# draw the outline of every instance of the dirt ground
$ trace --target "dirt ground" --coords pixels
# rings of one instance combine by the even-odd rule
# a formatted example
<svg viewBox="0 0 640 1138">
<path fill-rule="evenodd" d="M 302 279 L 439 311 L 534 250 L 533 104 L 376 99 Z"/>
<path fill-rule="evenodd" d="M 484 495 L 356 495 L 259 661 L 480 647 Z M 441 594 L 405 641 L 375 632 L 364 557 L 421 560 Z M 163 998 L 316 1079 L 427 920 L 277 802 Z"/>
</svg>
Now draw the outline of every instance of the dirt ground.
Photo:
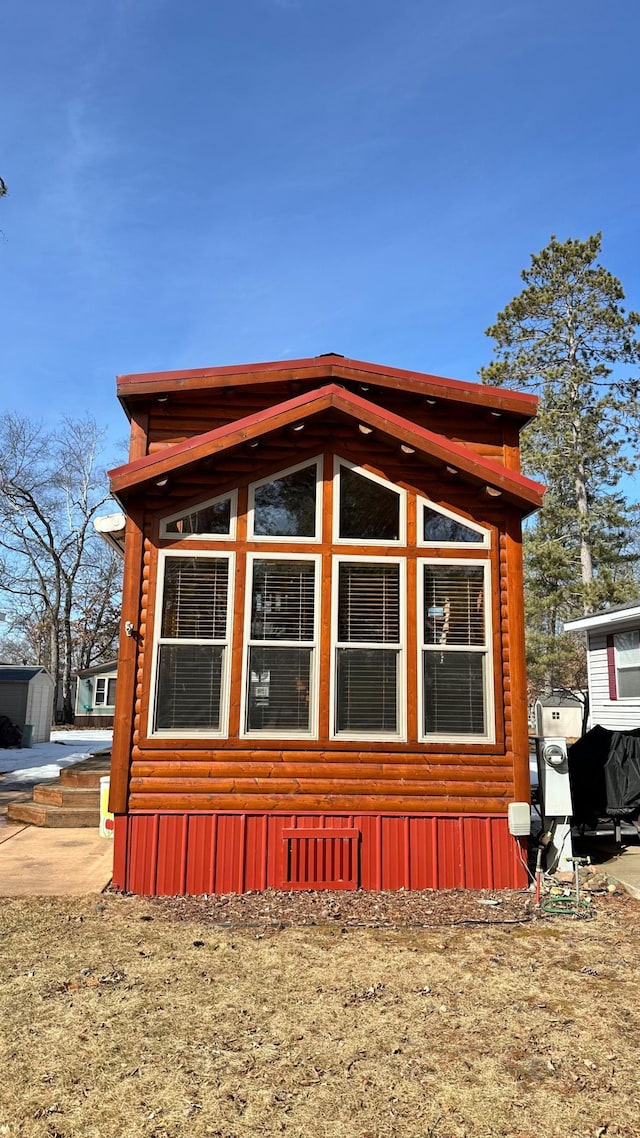
<svg viewBox="0 0 640 1138">
<path fill-rule="evenodd" d="M 585 920 L 537 913 L 528 894 L 386 893 L 253 894 L 245 897 L 155 900 L 108 894 L 68 900 L 55 898 L 7 900 L 0 915 L 0 1134 L 41 1138 L 239 1138 L 282 1134 L 297 1138 L 496 1138 L 636 1138 L 640 1135 L 639 996 L 640 904 L 625 895 L 597 894 Z"/>
</svg>

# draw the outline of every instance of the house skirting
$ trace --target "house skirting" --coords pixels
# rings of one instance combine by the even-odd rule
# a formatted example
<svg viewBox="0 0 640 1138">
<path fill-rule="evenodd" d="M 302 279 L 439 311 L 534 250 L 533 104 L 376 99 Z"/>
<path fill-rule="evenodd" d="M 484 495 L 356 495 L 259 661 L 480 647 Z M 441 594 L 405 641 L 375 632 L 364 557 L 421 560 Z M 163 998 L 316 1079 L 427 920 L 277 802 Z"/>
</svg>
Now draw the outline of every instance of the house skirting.
<svg viewBox="0 0 640 1138">
<path fill-rule="evenodd" d="M 282 889 L 367 889 L 371 890 L 523 888 L 527 885 L 526 846 L 510 835 L 505 815 L 288 814 L 236 812 L 142 812 L 115 816 L 113 885 L 118 888 L 141 895 L 226 894 L 273 888 Z"/>
<path fill-rule="evenodd" d="M 101 728 L 108 729 L 113 727 L 114 721 L 114 713 L 108 714 L 76 714 L 74 717 L 74 726 L 88 728 Z"/>
</svg>

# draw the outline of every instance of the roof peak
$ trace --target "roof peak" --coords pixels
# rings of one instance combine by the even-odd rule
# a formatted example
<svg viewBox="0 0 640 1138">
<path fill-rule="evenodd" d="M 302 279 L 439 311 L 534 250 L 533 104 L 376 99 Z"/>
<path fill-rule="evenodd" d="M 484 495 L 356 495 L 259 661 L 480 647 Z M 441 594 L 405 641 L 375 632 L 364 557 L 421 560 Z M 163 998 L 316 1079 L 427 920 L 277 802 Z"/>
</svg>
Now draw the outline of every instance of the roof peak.
<svg viewBox="0 0 640 1138">
<path fill-rule="evenodd" d="M 333 379 L 364 385 L 370 384 L 458 403 L 475 404 L 516 416 L 520 420 L 525 421 L 535 416 L 538 400 L 536 396 L 506 388 L 495 388 L 480 383 L 454 379 L 414 370 L 398 368 L 355 359 L 332 352 L 316 356 L 297 359 L 145 373 L 124 374 L 117 377 L 118 396 L 127 410 L 131 402 L 163 394 L 281 382 L 323 384 Z"/>
</svg>

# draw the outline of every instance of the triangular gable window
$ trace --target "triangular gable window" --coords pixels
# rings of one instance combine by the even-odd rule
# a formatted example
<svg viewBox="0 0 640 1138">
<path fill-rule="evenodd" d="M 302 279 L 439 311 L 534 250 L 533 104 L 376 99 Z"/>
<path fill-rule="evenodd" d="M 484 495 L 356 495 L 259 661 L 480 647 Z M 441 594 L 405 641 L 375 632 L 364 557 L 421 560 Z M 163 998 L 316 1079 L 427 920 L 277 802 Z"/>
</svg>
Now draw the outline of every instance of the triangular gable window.
<svg viewBox="0 0 640 1138">
<path fill-rule="evenodd" d="M 161 521 L 160 536 L 164 538 L 173 538 L 232 537 L 235 523 L 235 493 L 207 501 L 190 510 L 174 514 Z"/>
<path fill-rule="evenodd" d="M 435 506 L 431 503 L 421 503 L 420 540 L 421 544 L 432 546 L 451 546 L 464 545 L 478 547 L 486 547 L 489 543 L 489 534 L 487 530 L 443 508 Z"/>
<path fill-rule="evenodd" d="M 254 483 L 249 487 L 249 533 L 251 537 L 263 539 L 302 540 L 316 539 L 319 535 L 320 523 L 319 458 L 312 462 L 288 469 Z"/>
<path fill-rule="evenodd" d="M 401 491 L 386 483 L 380 478 L 340 460 L 337 467 L 338 479 L 338 499 L 337 536 L 340 541 L 361 541 L 369 543 L 400 542 L 402 534 L 404 517 L 404 498 Z"/>
</svg>

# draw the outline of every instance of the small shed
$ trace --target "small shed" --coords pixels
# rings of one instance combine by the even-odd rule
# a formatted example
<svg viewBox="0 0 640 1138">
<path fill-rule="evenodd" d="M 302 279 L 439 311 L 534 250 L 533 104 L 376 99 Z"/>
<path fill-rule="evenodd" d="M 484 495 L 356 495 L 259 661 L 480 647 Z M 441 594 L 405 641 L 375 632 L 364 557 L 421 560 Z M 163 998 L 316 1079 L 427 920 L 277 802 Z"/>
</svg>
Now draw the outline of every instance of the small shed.
<svg viewBox="0 0 640 1138">
<path fill-rule="evenodd" d="M 611 607 L 599 613 L 566 622 L 563 629 L 567 632 L 585 632 L 587 636 L 587 660 L 591 726 L 599 725 L 610 730 L 626 732 L 640 727 L 640 599 Z"/>
<path fill-rule="evenodd" d="M 560 736 L 573 741 L 582 735 L 584 703 L 579 697 L 566 690 L 550 692 L 539 697 L 536 701 L 534 711 L 535 729 L 537 736 Z"/>
<path fill-rule="evenodd" d="M 37 665 L 28 666 L 0 665 L 0 713 L 22 728 L 26 725 L 32 725 L 32 742 L 37 743 L 49 741 L 53 716 L 54 686 L 52 678 L 46 668 Z"/>
<path fill-rule="evenodd" d="M 219 893 L 266 888 L 500 888 L 526 885 L 526 863 L 508 824 L 508 805 L 529 800 L 529 757 L 524 650 L 521 520 L 541 504 L 543 488 L 519 472 L 519 431 L 536 413 L 537 400 L 530 395 L 328 355 L 309 359 L 118 377 L 118 394 L 131 423 L 130 462 L 110 473 L 111 491 L 126 517 L 123 601 L 110 797 L 115 819 L 114 884 L 137 893 Z"/>
<path fill-rule="evenodd" d="M 110 661 L 85 669 L 79 670 L 77 674 L 76 701 L 74 719 L 76 725 L 86 727 L 112 727 L 114 718 L 117 677 L 117 661 Z"/>
</svg>

